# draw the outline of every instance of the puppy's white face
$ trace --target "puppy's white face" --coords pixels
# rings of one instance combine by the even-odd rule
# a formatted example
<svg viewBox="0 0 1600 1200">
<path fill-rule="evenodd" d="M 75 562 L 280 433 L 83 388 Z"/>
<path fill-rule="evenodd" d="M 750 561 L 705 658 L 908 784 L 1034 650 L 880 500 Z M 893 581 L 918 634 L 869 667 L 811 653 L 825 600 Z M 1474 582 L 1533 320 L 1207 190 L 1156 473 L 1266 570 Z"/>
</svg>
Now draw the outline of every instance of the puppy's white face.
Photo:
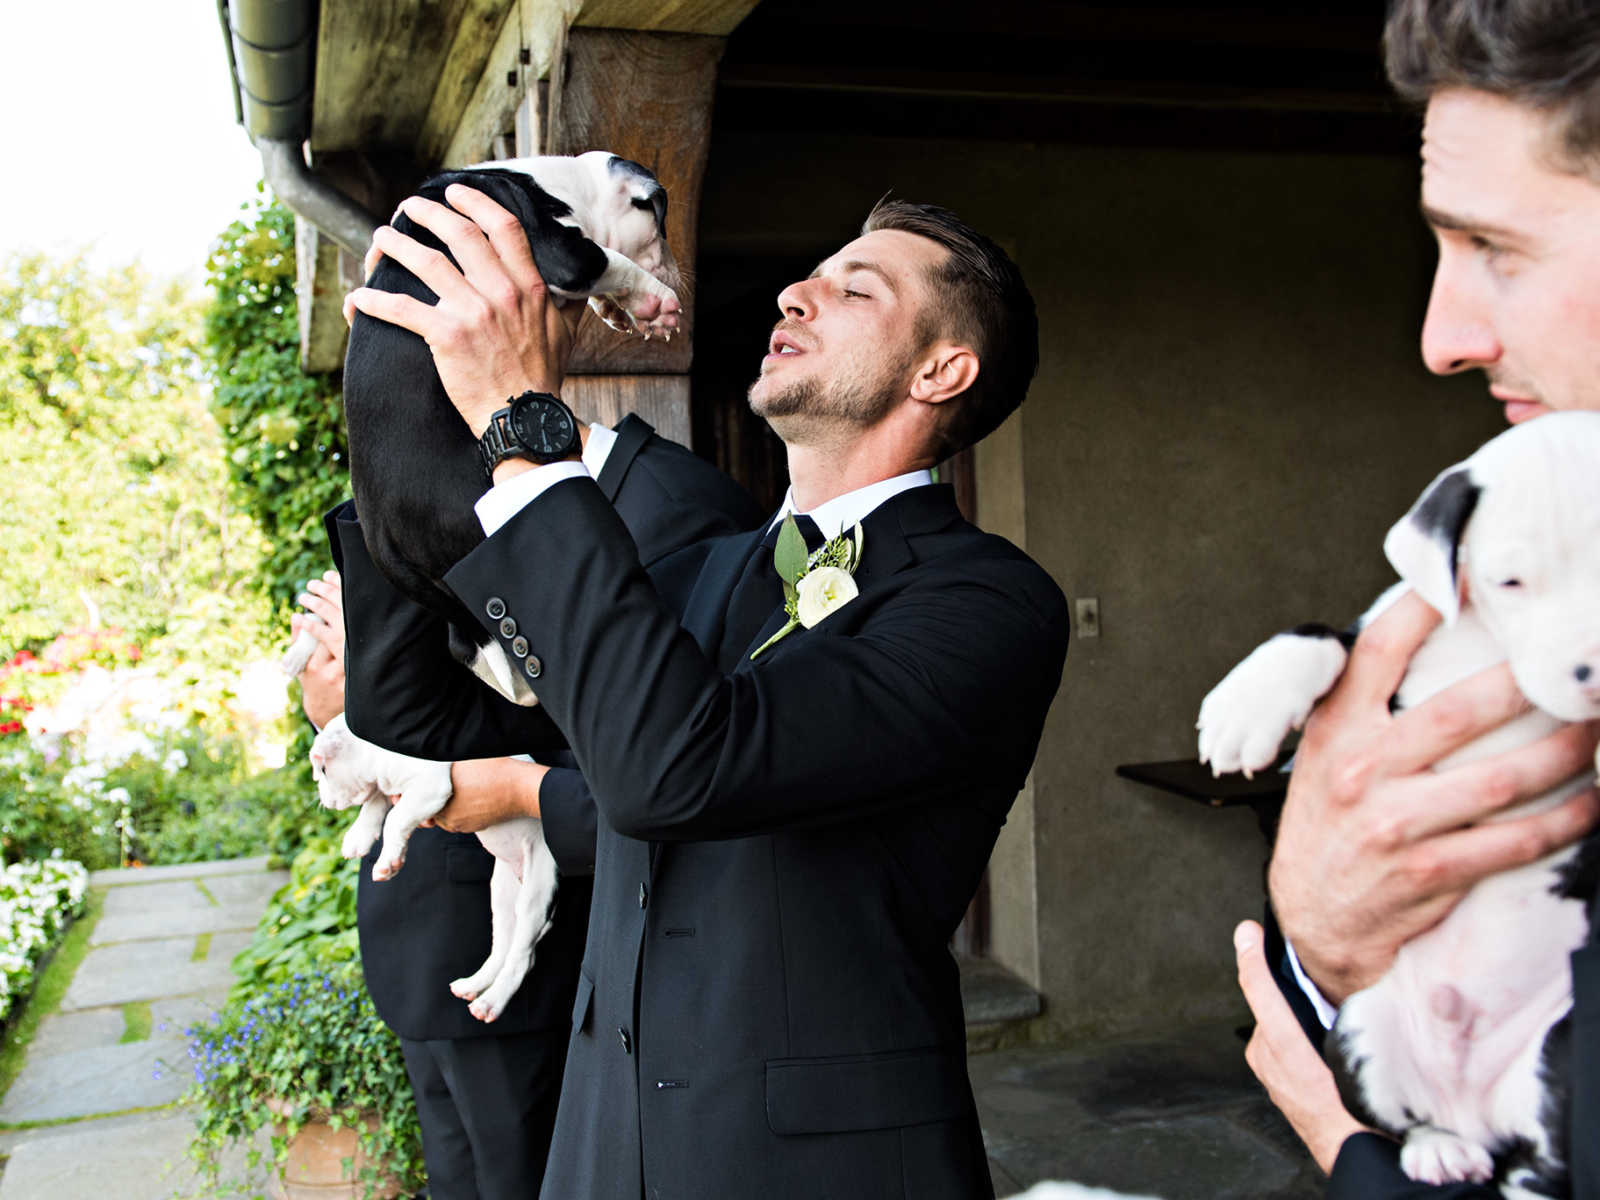
<svg viewBox="0 0 1600 1200">
<path fill-rule="evenodd" d="M 1460 553 L 1467 597 L 1503 649 L 1522 693 L 1539 708 L 1566 721 L 1600 718 L 1600 439 L 1553 444 L 1526 469 L 1505 472 L 1486 485 L 1465 533 Z"/>
<path fill-rule="evenodd" d="M 335 810 L 343 810 L 363 803 L 373 791 L 373 773 L 365 752 L 368 745 L 348 730 L 344 717 L 341 713 L 331 720 L 314 740 L 310 753 L 313 779 L 317 783 L 320 805 Z"/>
<path fill-rule="evenodd" d="M 1385 550 L 1402 578 L 1451 622 L 1463 595 L 1506 655 L 1521 690 L 1536 706 L 1561 719 L 1575 721 L 1600 717 L 1600 413 L 1573 412 L 1548 415 L 1515 427 L 1493 439 L 1462 464 L 1441 474 L 1386 539 Z"/>
<path fill-rule="evenodd" d="M 589 175 L 596 200 L 585 221 L 595 226 L 586 230 L 597 243 L 628 258 L 676 292 L 681 289 L 681 277 L 664 235 L 665 198 L 658 180 L 641 168 L 606 151 L 590 151 L 576 157 L 580 167 Z"/>
</svg>

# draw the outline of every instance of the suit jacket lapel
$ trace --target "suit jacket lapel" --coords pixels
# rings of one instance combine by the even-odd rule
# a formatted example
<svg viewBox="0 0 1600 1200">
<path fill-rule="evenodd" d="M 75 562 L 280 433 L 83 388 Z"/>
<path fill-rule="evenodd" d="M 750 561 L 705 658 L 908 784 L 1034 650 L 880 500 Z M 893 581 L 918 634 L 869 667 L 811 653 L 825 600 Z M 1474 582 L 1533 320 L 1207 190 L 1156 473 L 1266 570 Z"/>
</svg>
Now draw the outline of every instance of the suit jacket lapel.
<svg viewBox="0 0 1600 1200">
<path fill-rule="evenodd" d="M 890 578 L 917 560 L 907 538 L 936 532 L 962 520 L 955 505 L 953 488 L 946 484 L 914 488 L 893 497 L 863 519 L 864 554 L 854 577 L 861 592 Z M 787 619 L 779 598 L 771 615 L 749 642 L 740 661 L 742 665 L 748 664 L 750 653 L 763 644 L 780 629 Z M 802 637 L 806 631 L 802 628 L 791 632 L 790 638 Z"/>
</svg>

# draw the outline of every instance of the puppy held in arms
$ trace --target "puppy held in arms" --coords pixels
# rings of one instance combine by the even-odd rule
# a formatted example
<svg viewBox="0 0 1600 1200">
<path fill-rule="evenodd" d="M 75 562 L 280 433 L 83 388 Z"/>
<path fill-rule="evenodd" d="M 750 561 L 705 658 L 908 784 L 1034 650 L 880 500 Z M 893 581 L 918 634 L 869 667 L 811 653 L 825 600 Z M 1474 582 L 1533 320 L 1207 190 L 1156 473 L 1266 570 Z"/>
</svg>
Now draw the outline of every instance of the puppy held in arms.
<svg viewBox="0 0 1600 1200">
<path fill-rule="evenodd" d="M 363 858 L 381 835 L 383 843 L 372 873 L 375 881 L 389 880 L 403 865 L 408 840 L 422 822 L 442 809 L 452 796 L 450 764 L 413 758 L 379 748 L 351 734 L 341 713 L 317 735 L 310 758 L 322 805 L 337 811 L 360 805 L 360 814 L 344 836 L 341 851 L 345 858 Z M 492 1022 L 501 1014 L 532 966 L 534 945 L 548 932 L 556 884 L 556 867 L 536 818 L 519 818 L 489 826 L 477 835 L 496 860 L 491 879 L 491 950 L 479 970 L 450 984 L 452 994 L 470 1002 L 470 1012 L 481 1021 Z"/>
<path fill-rule="evenodd" d="M 1507 1197 L 1566 1196 L 1571 1065 L 1568 1054 L 1572 996 L 1569 954 L 1589 938 L 1588 908 L 1600 878 L 1600 842 L 1593 834 L 1581 844 L 1478 882 L 1439 925 L 1403 945 L 1386 976 L 1344 1002 L 1325 1049 L 1345 1103 L 1355 1117 L 1402 1140 L 1401 1166 L 1412 1179 L 1429 1183 L 1495 1181 Z M 1402 579 L 1362 620 L 1368 620 L 1409 587 L 1445 617 L 1411 662 L 1392 704 L 1403 709 L 1495 663 L 1507 660 L 1521 692 L 1537 707 L 1438 763 L 1439 769 L 1490 756 L 1544 738 L 1563 724 L 1600 716 L 1600 413 L 1557 413 L 1514 427 L 1438 477 L 1385 539 L 1385 552 Z M 1218 771 L 1260 770 L 1273 762 L 1283 738 L 1335 682 L 1346 662 L 1345 637 L 1304 629 L 1270 639 L 1236 667 L 1205 699 L 1200 710 L 1200 756 Z M 1590 773 L 1506 811 L 1500 820 L 1551 807 L 1594 782 Z"/>
<path fill-rule="evenodd" d="M 364 540 L 376 566 L 401 593 L 446 619 L 452 654 L 484 683 L 519 705 L 538 704 L 525 676 L 440 581 L 484 537 L 473 505 L 488 487 L 477 442 L 448 400 L 425 341 L 403 329 L 357 313 L 351 329 L 343 386 L 353 491 Z M 517 159 L 441 174 L 424 183 L 418 193 L 443 203 L 446 186 L 461 182 L 486 193 L 521 222 L 539 273 L 553 294 L 572 303 L 585 298 L 606 323 L 621 332 L 668 337 L 679 329 L 681 280 L 666 242 L 667 195 L 658 180 L 642 166 L 601 150 L 573 157 Z M 412 758 L 364 741 L 349 730 L 342 715 L 321 731 L 310 754 L 322 804 L 332 808 L 362 807 L 341 848 L 346 857 L 362 857 L 383 837 L 372 878 L 385 881 L 403 866 L 407 840 L 421 822 L 439 811 L 452 795 L 449 764 Z M 484 828 L 477 836 L 496 859 L 491 885 L 492 929 L 490 957 L 477 972 L 450 985 L 481 1021 L 497 1019 L 532 965 L 534 944 L 548 931 L 557 873 L 537 819 L 521 818 Z M 384 257 L 366 285 L 436 303 L 436 296 L 402 266 Z M 435 249 L 445 249 L 433 235 L 402 214 L 394 227 Z M 530 744 L 539 720 L 530 713 Z M 301 657 L 298 641 L 289 658 Z"/>
<path fill-rule="evenodd" d="M 365 542 L 377 567 L 403 594 L 450 621 L 452 653 L 491 687 L 519 705 L 538 703 L 525 675 L 440 581 L 484 537 L 473 506 L 487 486 L 476 441 L 444 392 L 425 341 L 408 331 L 357 312 L 351 327 L 342 385 L 352 485 Z M 444 189 L 456 182 L 481 191 L 519 218 L 539 273 L 557 300 L 586 303 L 617 332 L 670 339 L 681 327 L 681 275 L 667 245 L 667 194 L 650 170 L 604 150 L 575 156 L 513 159 L 440 174 L 422 183 L 417 194 L 444 204 Z M 366 286 L 435 303 L 438 298 L 407 269 L 387 257 L 379 261 Z M 299 675 L 315 646 L 315 638 L 302 633 L 284 657 L 285 673 Z M 428 230 L 397 213 L 394 228 L 436 250 L 445 248 Z"/>
</svg>

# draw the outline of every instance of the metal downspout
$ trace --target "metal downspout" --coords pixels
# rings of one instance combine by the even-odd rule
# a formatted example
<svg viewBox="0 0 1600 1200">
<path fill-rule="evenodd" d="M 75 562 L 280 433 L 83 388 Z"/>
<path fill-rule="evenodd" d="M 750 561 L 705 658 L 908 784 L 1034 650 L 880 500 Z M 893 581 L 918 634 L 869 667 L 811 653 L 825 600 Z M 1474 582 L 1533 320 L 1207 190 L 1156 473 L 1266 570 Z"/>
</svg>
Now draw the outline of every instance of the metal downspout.
<svg viewBox="0 0 1600 1200">
<path fill-rule="evenodd" d="M 218 13 L 227 39 L 239 118 L 260 153 L 266 179 L 274 194 L 289 208 L 358 259 L 362 257 L 380 220 L 349 196 L 314 174 L 305 162 L 302 146 L 310 128 L 317 7 L 316 0 L 218 0 Z"/>
</svg>

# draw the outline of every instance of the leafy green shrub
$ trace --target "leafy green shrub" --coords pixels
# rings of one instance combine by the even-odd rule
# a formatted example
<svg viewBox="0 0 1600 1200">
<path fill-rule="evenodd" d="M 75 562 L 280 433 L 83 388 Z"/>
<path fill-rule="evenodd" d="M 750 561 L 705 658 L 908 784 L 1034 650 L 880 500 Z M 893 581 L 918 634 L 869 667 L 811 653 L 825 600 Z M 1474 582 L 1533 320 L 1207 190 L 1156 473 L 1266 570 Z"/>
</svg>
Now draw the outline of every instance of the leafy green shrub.
<svg viewBox="0 0 1600 1200">
<path fill-rule="evenodd" d="M 39 648 L 73 625 L 119 625 L 146 647 L 183 627 L 184 657 L 195 657 L 193 639 L 226 629 L 233 656 L 260 626 L 262 603 L 238 584 L 254 575 L 258 535 L 229 502 L 222 442 L 209 412 L 200 358 L 200 306 L 185 285 L 155 279 L 139 267 L 95 268 L 84 255 L 0 254 L 0 475 L 7 481 L 7 551 L 0 558 L 0 658 Z"/>
<path fill-rule="evenodd" d="M 350 491 L 338 376 L 309 376 L 300 369 L 293 216 L 285 207 L 262 196 L 244 216 L 224 230 L 207 265 L 213 297 L 205 312 L 205 340 L 214 387 L 212 410 L 222 431 L 233 494 L 261 531 L 265 552 L 255 583 L 272 601 L 278 628 L 286 628 L 294 597 L 305 580 L 319 576 L 330 564 L 321 516 Z"/>
<path fill-rule="evenodd" d="M 6 1020 L 15 1002 L 27 994 L 32 985 L 37 964 L 49 950 L 68 919 L 82 912 L 88 873 L 80 863 L 51 858 L 43 862 L 15 863 L 0 870 L 0 1025 Z"/>
<path fill-rule="evenodd" d="M 96 869 L 136 863 L 152 865 L 269 854 L 287 861 L 308 841 L 341 831 L 349 816 L 318 808 L 308 769 L 298 763 L 272 771 L 246 775 L 244 751 L 236 738 L 207 736 L 197 725 L 174 732 L 157 732 L 125 757 L 96 758 L 82 752 L 82 736 L 69 735 L 41 746 L 25 738 L 4 738 L 0 752 L 0 854 L 10 860 L 66 856 Z"/>
<path fill-rule="evenodd" d="M 265 988 L 333 962 L 354 961 L 360 956 L 356 928 L 357 864 L 340 857 L 338 836 L 309 838 L 292 862 L 290 880 L 274 895 L 260 921 L 251 944 L 236 956 L 232 965 L 238 979 L 230 995 L 240 1000 L 262 992 Z M 348 819 L 347 812 L 333 815 Z"/>
<path fill-rule="evenodd" d="M 388 1172 L 413 1192 L 424 1178 L 417 1116 L 398 1038 L 382 1024 L 363 985 L 357 965 L 347 964 L 295 974 L 278 982 L 231 997 L 213 1020 L 187 1029 L 194 1081 L 184 1098 L 196 1107 L 196 1133 L 189 1152 L 215 1188 L 221 1151 L 233 1143 L 251 1141 L 260 1129 L 273 1124 L 272 1146 L 275 1163 L 281 1170 L 289 1141 L 309 1120 L 356 1127 L 369 1163 L 361 1172 L 369 1197 Z M 260 1158 L 252 1149 L 251 1166 Z M 378 1118 L 368 1126 L 368 1113 Z"/>
</svg>

